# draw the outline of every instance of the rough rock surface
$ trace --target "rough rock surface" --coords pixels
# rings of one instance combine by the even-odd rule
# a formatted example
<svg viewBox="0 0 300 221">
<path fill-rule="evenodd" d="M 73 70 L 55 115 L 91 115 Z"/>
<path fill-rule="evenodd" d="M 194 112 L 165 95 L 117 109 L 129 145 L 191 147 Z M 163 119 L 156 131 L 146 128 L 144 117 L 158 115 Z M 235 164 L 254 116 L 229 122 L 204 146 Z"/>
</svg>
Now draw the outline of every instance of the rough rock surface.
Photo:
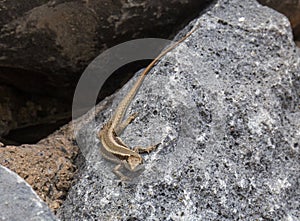
<svg viewBox="0 0 300 221">
<path fill-rule="evenodd" d="M 97 123 L 88 122 L 78 131 L 77 139 L 86 161 L 77 182 L 72 188 L 58 215 L 63 220 L 262 220 L 300 220 L 300 214 L 300 146 L 300 111 L 299 107 L 300 79 L 300 64 L 299 51 L 293 42 L 291 29 L 287 18 L 268 8 L 260 5 L 255 1 L 219 0 L 217 4 L 190 25 L 200 24 L 199 29 L 175 50 L 163 58 L 147 77 L 140 91 L 129 108 L 128 113 L 139 112 L 139 116 L 125 131 L 121 137 L 131 146 L 145 146 L 161 142 L 158 150 L 144 157 L 145 163 L 144 169 L 130 182 L 121 184 L 111 170 L 114 165 L 101 157 L 99 151 L 100 142 L 96 137 L 97 132 L 111 115 L 120 99 L 126 95 L 135 78 L 117 93 L 115 100 L 107 110 L 97 115 Z M 182 33 L 187 32 L 187 27 Z"/>
<path fill-rule="evenodd" d="M 73 134 L 72 123 L 70 123 L 45 139 L 41 140 L 38 144 L 32 145 L 10 146 L 0 147 L 0 164 L 10 169 L 15 172 L 29 183 L 33 189 L 48 205 L 53 210 L 57 210 L 66 196 L 67 192 L 71 186 L 76 169 L 76 167 L 73 163 L 78 153 L 78 148 L 75 144 Z"/>
<path fill-rule="evenodd" d="M 27 93 L 22 92 L 10 86 L 4 86 L 0 84 L 0 141 L 6 144 L 35 143 L 57 129 L 57 125 L 66 124 L 66 120 L 70 119 L 70 105 L 63 101 L 55 98 Z"/>
<path fill-rule="evenodd" d="M 46 204 L 40 199 L 29 185 L 21 178 L 19 176 L 8 169 L 0 165 L 0 191 L 1 195 L 0 206 L 0 220 L 5 221 L 9 220 L 20 221 L 29 220 L 36 221 L 40 220 L 47 221 L 53 221 L 57 219 L 52 213 Z"/>
<path fill-rule="evenodd" d="M 0 79 L 7 84 L 13 85 L 21 90 L 61 97 L 71 95 L 77 80 L 86 65 L 101 52 L 107 48 L 129 39 L 147 36 L 168 37 L 174 25 L 182 25 L 210 2 L 205 0 L 198 0 L 152 1 L 148 0 L 138 1 L 125 1 L 121 0 L 115 1 L 100 0 L 79 1 L 75 0 L 41 1 L 32 0 L 24 2 L 14 0 L 0 2 L 0 47 L 1 51 L 0 62 Z M 26 78 L 26 84 L 23 83 Z"/>
<path fill-rule="evenodd" d="M 261 4 L 266 5 L 273 8 L 282 13 L 288 17 L 291 23 L 291 24 L 293 30 L 294 38 L 299 48 L 300 46 L 300 12 L 299 14 L 300 6 L 300 1 L 298 0 L 284 0 L 280 1 L 274 0 L 258 0 Z"/>
</svg>

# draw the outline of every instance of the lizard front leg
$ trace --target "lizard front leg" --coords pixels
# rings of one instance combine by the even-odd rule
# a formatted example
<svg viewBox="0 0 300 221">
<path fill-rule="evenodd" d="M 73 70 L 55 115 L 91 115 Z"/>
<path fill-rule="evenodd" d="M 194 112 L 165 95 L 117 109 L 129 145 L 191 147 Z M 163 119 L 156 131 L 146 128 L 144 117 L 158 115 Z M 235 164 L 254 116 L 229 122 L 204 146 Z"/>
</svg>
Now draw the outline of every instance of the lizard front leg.
<svg viewBox="0 0 300 221">
<path fill-rule="evenodd" d="M 115 169 L 112 170 L 115 175 L 120 178 L 121 182 L 122 181 L 130 180 L 130 178 L 124 175 L 120 170 L 127 162 L 125 160 L 125 162 L 121 160 L 114 155 L 105 150 L 105 149 L 102 145 L 100 148 L 100 151 L 103 157 L 115 163 L 119 163 L 113 168 Z"/>
</svg>

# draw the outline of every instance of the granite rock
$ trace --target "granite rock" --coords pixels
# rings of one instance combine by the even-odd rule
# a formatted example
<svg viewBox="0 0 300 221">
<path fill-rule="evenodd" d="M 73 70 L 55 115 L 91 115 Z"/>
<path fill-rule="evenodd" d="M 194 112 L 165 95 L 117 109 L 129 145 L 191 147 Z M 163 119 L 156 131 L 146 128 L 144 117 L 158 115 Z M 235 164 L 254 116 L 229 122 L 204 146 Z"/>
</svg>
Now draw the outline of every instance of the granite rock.
<svg viewBox="0 0 300 221">
<path fill-rule="evenodd" d="M 285 0 L 281 1 L 271 0 L 258 0 L 261 4 L 266 5 L 282 13 L 288 17 L 291 23 L 291 26 L 293 30 L 294 38 L 295 41 L 298 47 L 300 47 L 300 12 L 299 14 L 300 6 L 300 1 L 298 0 Z"/>
<path fill-rule="evenodd" d="M 0 165 L 0 190 L 1 194 L 0 209 L 0 220 L 7 221 L 7 220 L 14 221 L 24 221 L 28 220 L 33 221 L 53 221 L 58 220 L 52 213 L 48 207 L 38 196 L 29 185 L 23 179 L 13 172 L 6 168 Z"/>
<path fill-rule="evenodd" d="M 78 179 L 58 213 L 61 220 L 263 220 L 300 220 L 300 154 L 299 149 L 300 129 L 300 66 L 299 51 L 293 41 L 290 25 L 286 17 L 254 1 L 220 0 L 215 5 L 188 26 L 175 38 L 179 39 L 193 26 L 199 25 L 196 32 L 160 61 L 146 78 L 140 90 L 128 110 L 128 114 L 139 112 L 139 116 L 124 132 L 121 137 L 130 146 L 145 146 L 161 142 L 157 151 L 144 156 L 145 161 L 144 168 L 130 182 L 120 183 L 112 171 L 114 164 L 102 158 L 99 152 L 100 144 L 96 134 L 110 116 L 118 103 L 127 93 L 139 74 L 114 96 L 104 101 L 108 106 L 107 110 L 97 114 L 96 121 L 82 122 L 82 127 L 77 133 L 77 141 L 85 158 L 85 164 L 80 169 Z"/>
</svg>

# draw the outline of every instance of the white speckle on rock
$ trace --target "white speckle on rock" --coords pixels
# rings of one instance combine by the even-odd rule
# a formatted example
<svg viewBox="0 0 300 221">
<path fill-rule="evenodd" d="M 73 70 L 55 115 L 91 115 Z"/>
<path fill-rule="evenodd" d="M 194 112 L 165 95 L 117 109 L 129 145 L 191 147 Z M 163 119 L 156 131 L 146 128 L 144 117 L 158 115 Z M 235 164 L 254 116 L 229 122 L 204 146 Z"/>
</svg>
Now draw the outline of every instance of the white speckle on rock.
<svg viewBox="0 0 300 221">
<path fill-rule="evenodd" d="M 241 17 L 237 20 L 240 22 L 244 22 L 245 21 L 245 17 Z"/>
<path fill-rule="evenodd" d="M 285 179 L 277 179 L 275 183 L 271 182 L 273 183 L 269 183 L 269 188 L 274 192 L 277 194 L 280 194 L 282 190 L 287 188 L 291 186 L 291 184 L 289 183 L 287 178 L 283 178 Z"/>
<path fill-rule="evenodd" d="M 265 109 L 261 108 L 256 112 L 258 113 L 253 113 L 251 117 L 249 117 L 249 119 L 248 126 L 252 133 L 255 134 L 261 135 L 263 131 L 263 126 L 268 126 L 270 129 L 275 122 L 270 115 L 270 113 Z"/>
</svg>

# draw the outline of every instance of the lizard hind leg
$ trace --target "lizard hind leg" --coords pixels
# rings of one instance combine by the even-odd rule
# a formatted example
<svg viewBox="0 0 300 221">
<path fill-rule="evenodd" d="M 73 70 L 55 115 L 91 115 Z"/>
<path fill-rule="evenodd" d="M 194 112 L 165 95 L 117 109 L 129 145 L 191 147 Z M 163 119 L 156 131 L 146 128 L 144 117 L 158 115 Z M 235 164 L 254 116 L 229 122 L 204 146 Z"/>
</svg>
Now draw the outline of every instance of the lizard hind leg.
<svg viewBox="0 0 300 221">
<path fill-rule="evenodd" d="M 133 150 L 138 153 L 149 153 L 156 149 L 157 149 L 157 147 L 162 143 L 160 143 L 146 147 L 139 147 L 141 146 L 134 147 L 134 148 Z"/>
<path fill-rule="evenodd" d="M 133 122 L 134 120 L 138 115 L 137 111 L 136 113 L 131 114 L 130 116 L 119 125 L 114 129 L 116 134 L 119 136 L 129 124 Z"/>
</svg>

